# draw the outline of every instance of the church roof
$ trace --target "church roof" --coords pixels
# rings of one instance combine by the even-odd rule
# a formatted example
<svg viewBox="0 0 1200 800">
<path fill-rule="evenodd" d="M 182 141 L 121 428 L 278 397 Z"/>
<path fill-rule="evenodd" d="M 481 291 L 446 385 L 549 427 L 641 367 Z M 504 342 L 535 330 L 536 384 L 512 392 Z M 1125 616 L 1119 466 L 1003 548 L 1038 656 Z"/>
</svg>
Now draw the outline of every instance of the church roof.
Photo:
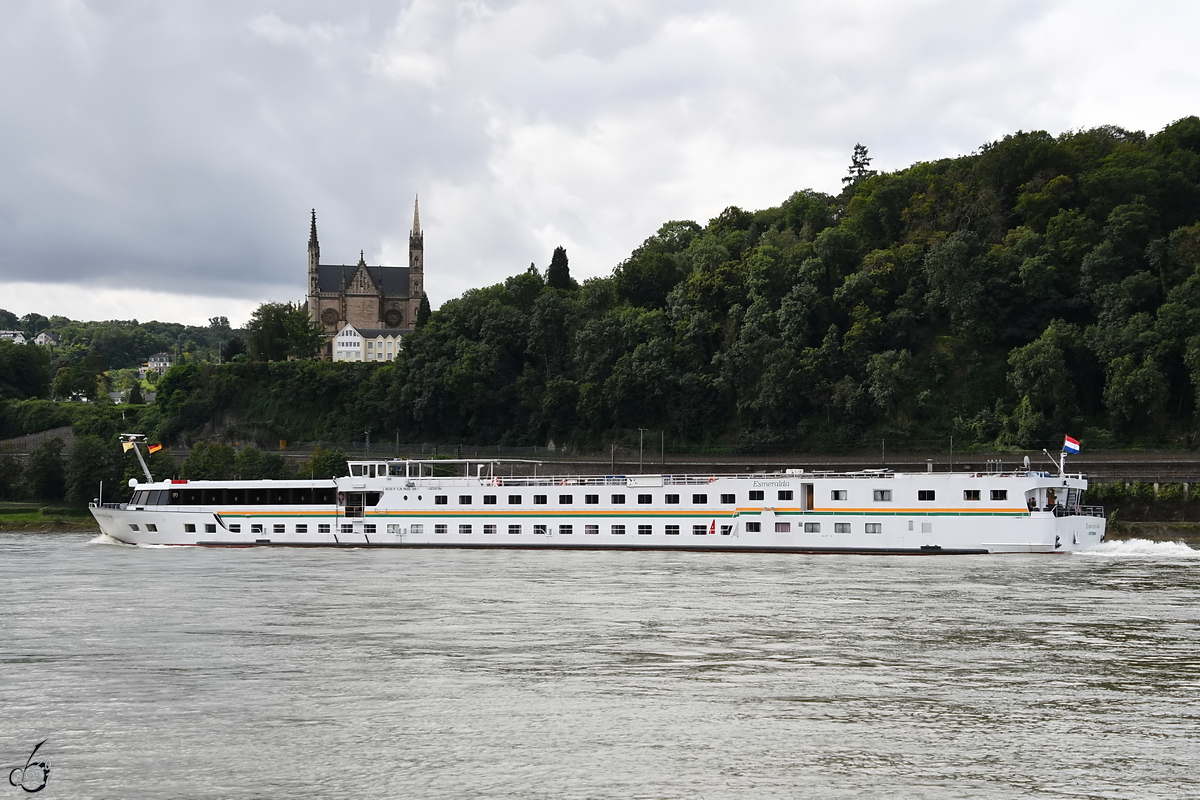
<svg viewBox="0 0 1200 800">
<path fill-rule="evenodd" d="M 397 338 L 408 331 L 401 329 L 388 329 L 366 328 L 355 328 L 363 339 L 369 339 L 386 338 L 390 337 Z"/>
<path fill-rule="evenodd" d="M 366 266 L 367 273 L 378 288 L 381 284 L 385 296 L 410 296 L 410 268 L 394 266 Z M 338 293 L 342 291 L 344 286 L 349 286 L 359 266 L 341 265 L 318 265 L 318 287 L 320 292 Z"/>
</svg>

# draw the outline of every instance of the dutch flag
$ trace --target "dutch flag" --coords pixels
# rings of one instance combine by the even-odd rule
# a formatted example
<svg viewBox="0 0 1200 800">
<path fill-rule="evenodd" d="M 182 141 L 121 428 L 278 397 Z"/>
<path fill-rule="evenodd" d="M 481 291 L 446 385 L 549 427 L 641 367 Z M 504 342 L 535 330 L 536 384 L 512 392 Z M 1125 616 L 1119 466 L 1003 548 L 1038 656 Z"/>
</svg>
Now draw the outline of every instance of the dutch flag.
<svg viewBox="0 0 1200 800">
<path fill-rule="evenodd" d="M 1080 454 L 1080 445 L 1079 441 L 1067 435 L 1063 445 L 1063 452 L 1070 454 Z"/>
</svg>

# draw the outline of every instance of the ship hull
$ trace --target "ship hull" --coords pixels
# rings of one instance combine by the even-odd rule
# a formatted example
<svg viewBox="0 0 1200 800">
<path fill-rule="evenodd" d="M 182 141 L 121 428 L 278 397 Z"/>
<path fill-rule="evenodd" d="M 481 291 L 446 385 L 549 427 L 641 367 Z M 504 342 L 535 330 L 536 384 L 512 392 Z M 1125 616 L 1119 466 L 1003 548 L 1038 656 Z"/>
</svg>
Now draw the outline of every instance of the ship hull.
<svg viewBox="0 0 1200 800">
<path fill-rule="evenodd" d="M 139 485 L 132 502 L 91 508 L 104 534 L 128 544 L 215 547 L 374 547 L 467 548 L 939 555 L 1007 553 L 1063 553 L 1091 549 L 1104 541 L 1106 523 L 1101 510 L 1078 505 L 1087 481 L 1080 476 L 1052 476 L 1044 473 L 907 475 L 860 473 L 841 475 L 782 474 L 743 476 L 619 476 L 554 478 L 420 477 L 398 474 L 394 463 L 378 465 L 378 472 L 319 482 L 165 482 Z M 256 494 L 283 501 L 246 504 Z"/>
</svg>

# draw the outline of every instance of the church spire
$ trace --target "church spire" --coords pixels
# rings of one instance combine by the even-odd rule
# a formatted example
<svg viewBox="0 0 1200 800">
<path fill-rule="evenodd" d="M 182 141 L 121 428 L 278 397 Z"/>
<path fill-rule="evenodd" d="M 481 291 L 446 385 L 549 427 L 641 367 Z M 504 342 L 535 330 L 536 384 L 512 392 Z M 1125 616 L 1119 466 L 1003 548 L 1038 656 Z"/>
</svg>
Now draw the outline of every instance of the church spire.
<svg viewBox="0 0 1200 800">
<path fill-rule="evenodd" d="M 410 268 L 419 271 L 421 268 L 421 258 L 420 254 L 423 249 L 423 234 L 421 230 L 419 216 L 419 198 L 415 196 L 414 201 L 414 208 L 413 223 L 409 238 L 410 248 Z"/>
<path fill-rule="evenodd" d="M 317 227 L 316 220 L 315 207 L 312 211 L 312 215 L 309 246 L 318 246 Z"/>
</svg>

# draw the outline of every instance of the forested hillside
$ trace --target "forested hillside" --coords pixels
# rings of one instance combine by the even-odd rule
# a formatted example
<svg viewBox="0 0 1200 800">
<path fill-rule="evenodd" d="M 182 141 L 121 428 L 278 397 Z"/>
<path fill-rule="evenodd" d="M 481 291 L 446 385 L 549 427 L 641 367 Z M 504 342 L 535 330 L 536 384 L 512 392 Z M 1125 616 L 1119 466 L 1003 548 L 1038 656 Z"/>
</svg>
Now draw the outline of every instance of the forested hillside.
<svg viewBox="0 0 1200 800">
<path fill-rule="evenodd" d="M 1196 430 L 1196 389 L 1200 376 L 1200 122 L 1191 116 L 1150 137 L 1109 127 L 1069 134 L 1017 133 L 965 157 L 920 164 L 895 173 L 872 175 L 860 160 L 840 197 L 800 191 L 778 207 L 755 212 L 731 208 L 704 226 L 670 221 L 633 252 L 608 279 L 588 281 L 577 290 L 530 272 L 447 303 L 408 342 L 404 361 L 395 366 L 380 419 L 412 436 L 507 442 L 601 440 L 617 431 L 661 427 L 688 441 L 838 443 L 956 435 L 960 440 L 1024 447 L 1054 444 L 1066 429 L 1101 443 L 1144 437 L 1190 444 Z"/>
<path fill-rule="evenodd" d="M 661 428 L 674 443 L 841 448 L 953 437 L 964 445 L 1055 448 L 1069 431 L 1094 447 L 1146 442 L 1189 447 L 1196 437 L 1200 364 L 1200 120 L 1190 116 L 1151 136 L 1110 127 L 1064 134 L 1016 133 L 964 157 L 917 164 L 895 173 L 874 174 L 861 148 L 839 196 L 801 190 L 776 207 L 751 212 L 731 207 L 704 226 L 688 221 L 667 222 L 606 277 L 574 284 L 563 253 L 544 274 L 534 269 L 448 302 L 406 340 L 403 357 L 390 364 L 247 363 L 179 368 L 162 379 L 157 406 L 147 409 L 146 428 L 172 439 L 251 428 L 288 439 L 359 438 L 367 428 L 380 437 L 481 443 L 597 445 Z"/>
</svg>

